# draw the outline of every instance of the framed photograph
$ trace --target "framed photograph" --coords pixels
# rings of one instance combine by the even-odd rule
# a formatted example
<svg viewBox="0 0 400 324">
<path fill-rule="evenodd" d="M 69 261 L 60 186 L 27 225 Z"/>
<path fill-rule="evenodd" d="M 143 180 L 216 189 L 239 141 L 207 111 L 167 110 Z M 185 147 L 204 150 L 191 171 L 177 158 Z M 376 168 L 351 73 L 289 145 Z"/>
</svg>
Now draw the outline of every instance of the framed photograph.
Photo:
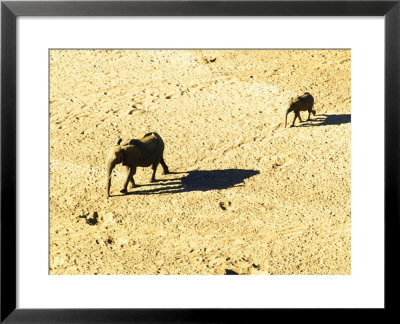
<svg viewBox="0 0 400 324">
<path fill-rule="evenodd" d="M 240 314 L 259 316 L 272 309 L 395 309 L 392 296 L 399 284 L 392 262 L 399 235 L 398 184 L 399 146 L 399 1 L 45 1 L 1 1 L 1 321 L 6 323 L 33 322 L 232 322 Z"/>
</svg>

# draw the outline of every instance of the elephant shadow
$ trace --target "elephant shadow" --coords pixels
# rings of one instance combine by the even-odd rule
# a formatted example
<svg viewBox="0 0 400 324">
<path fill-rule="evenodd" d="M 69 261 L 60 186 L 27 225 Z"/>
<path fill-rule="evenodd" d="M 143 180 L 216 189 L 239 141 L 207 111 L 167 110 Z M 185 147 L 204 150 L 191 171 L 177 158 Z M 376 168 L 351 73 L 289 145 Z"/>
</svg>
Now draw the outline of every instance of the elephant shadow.
<svg viewBox="0 0 400 324">
<path fill-rule="evenodd" d="M 244 186 L 244 180 L 260 173 L 258 170 L 234 169 L 225 169 L 223 170 L 198 170 L 183 172 L 171 172 L 171 174 L 187 174 L 179 178 L 167 179 L 160 179 L 153 183 L 141 185 L 137 188 L 133 189 L 126 194 L 129 195 L 167 194 L 200 191 L 221 190 L 230 188 L 236 186 Z M 142 189 L 145 187 L 155 187 L 150 189 Z"/>
<path fill-rule="evenodd" d="M 351 123 L 351 114 L 337 114 L 329 115 L 325 114 L 321 114 L 316 116 L 318 117 L 310 120 L 311 121 L 306 121 L 295 127 L 309 127 L 320 126 L 335 125 L 339 125 L 349 123 Z"/>
</svg>

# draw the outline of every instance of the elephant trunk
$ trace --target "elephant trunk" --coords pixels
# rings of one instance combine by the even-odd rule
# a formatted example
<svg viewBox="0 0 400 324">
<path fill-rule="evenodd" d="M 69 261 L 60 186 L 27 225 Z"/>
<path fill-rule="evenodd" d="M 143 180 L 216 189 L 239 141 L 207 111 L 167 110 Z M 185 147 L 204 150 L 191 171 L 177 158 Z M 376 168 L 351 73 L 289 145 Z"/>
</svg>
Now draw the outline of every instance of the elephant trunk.
<svg viewBox="0 0 400 324">
<path fill-rule="evenodd" d="M 114 168 L 116 164 L 115 161 L 111 160 L 110 160 L 107 165 L 107 195 L 109 198 L 110 194 L 111 180 L 111 175 Z"/>
</svg>

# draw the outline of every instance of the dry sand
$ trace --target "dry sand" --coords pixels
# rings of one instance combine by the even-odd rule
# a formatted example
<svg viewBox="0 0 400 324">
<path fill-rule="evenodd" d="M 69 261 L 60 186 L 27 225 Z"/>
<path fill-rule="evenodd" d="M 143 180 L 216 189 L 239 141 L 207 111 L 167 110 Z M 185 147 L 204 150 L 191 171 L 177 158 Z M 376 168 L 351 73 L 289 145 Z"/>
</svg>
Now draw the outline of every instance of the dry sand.
<svg viewBox="0 0 400 324">
<path fill-rule="evenodd" d="M 57 50 L 50 50 L 50 274 L 222 274 L 233 272 L 240 274 L 351 274 L 351 130 L 350 111 L 351 101 L 350 74 L 351 54 L 348 50 Z M 106 193 L 106 160 L 109 152 L 119 139 L 139 138 L 149 131 L 157 131 L 165 141 L 165 161 L 173 173 L 164 176 L 160 165 L 157 174 L 158 183 L 149 183 L 152 168 L 138 168 L 134 181 L 142 186 L 130 190 L 128 195 L 119 194 L 127 173 L 123 165 L 117 165 L 113 173 L 110 199 Z M 317 114 L 311 122 L 297 123 L 295 128 L 284 128 L 284 117 L 290 99 L 307 91 L 314 95 Z M 287 118 L 290 124 L 294 117 L 292 112 Z"/>
</svg>

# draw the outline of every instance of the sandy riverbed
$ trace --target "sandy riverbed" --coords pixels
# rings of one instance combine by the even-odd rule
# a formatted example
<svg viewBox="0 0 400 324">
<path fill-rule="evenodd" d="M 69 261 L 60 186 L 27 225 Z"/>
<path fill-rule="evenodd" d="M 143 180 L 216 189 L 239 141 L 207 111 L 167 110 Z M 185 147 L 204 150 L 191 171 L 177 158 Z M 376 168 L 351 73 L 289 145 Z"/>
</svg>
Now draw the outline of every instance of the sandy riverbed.
<svg viewBox="0 0 400 324">
<path fill-rule="evenodd" d="M 223 274 L 231 272 L 243 274 L 351 274 L 351 269 L 351 99 L 350 76 L 351 54 L 349 50 L 173 50 L 78 50 L 51 50 L 50 58 L 50 274 Z M 142 186 L 130 190 L 128 195 L 120 195 L 126 173 L 121 164 L 114 169 L 110 199 L 106 193 L 106 161 L 108 153 L 119 139 L 139 138 L 149 131 L 157 131 L 165 141 L 165 160 L 172 174 L 163 175 L 159 165 L 156 183 L 150 183 L 151 168 L 139 168 L 134 181 Z M 307 91 L 314 95 L 317 114 L 311 122 L 296 123 L 296 127 L 284 127 L 284 117 L 290 99 Z M 289 114 L 288 123 L 292 122 L 294 115 Z M 302 113 L 304 121 L 308 114 Z"/>
</svg>

